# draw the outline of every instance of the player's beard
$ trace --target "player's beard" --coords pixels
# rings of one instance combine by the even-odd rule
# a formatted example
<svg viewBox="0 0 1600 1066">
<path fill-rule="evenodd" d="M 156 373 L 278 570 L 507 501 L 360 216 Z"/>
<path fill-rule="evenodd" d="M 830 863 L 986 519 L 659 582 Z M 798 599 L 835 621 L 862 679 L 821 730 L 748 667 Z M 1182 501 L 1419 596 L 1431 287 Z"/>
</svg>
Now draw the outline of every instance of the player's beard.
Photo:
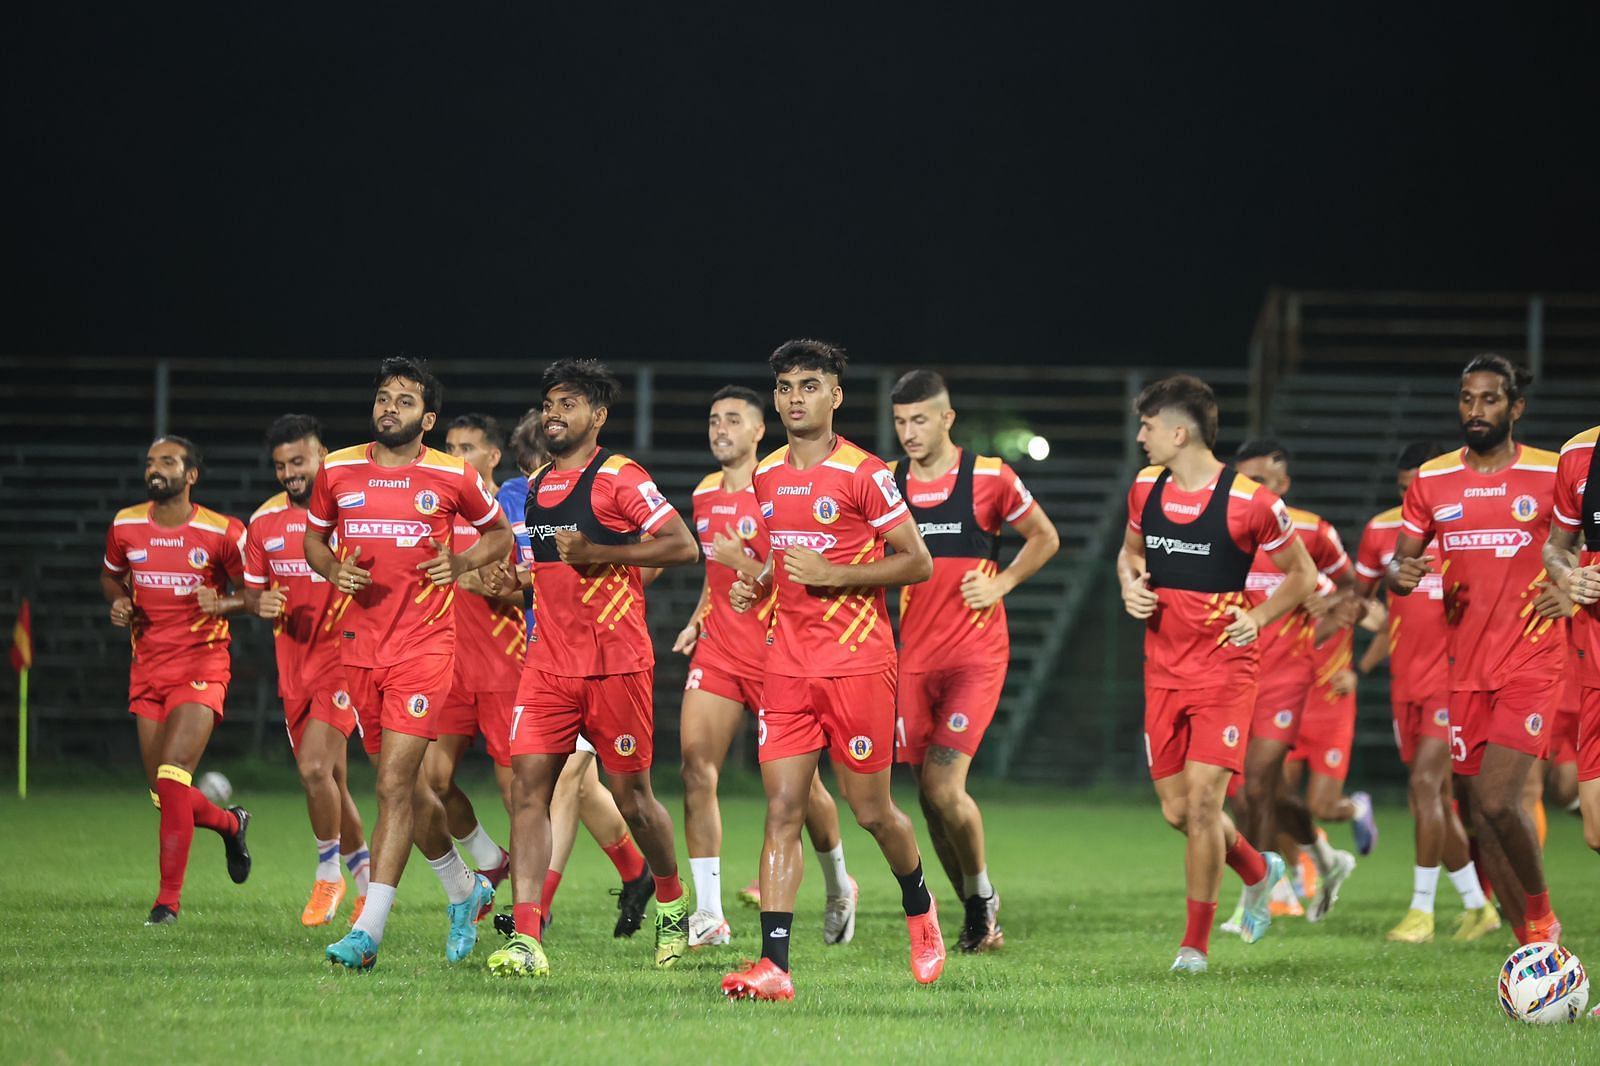
<svg viewBox="0 0 1600 1066">
<path fill-rule="evenodd" d="M 148 497 L 151 501 L 160 503 L 176 498 L 184 491 L 185 486 L 183 482 L 175 482 L 165 478 L 151 479 L 146 481 Z"/>
<path fill-rule="evenodd" d="M 1506 441 L 1511 432 L 1512 425 L 1509 419 L 1504 421 L 1488 423 L 1488 428 L 1469 427 L 1469 423 L 1462 423 L 1461 430 L 1463 439 L 1469 449 L 1480 454 L 1493 450 Z"/>
<path fill-rule="evenodd" d="M 303 508 L 308 507 L 312 494 L 313 481 L 306 481 L 303 492 L 297 493 L 285 487 L 285 491 L 290 501 L 294 506 Z"/>
<path fill-rule="evenodd" d="M 563 457 L 571 453 L 587 435 L 589 427 L 587 424 L 581 427 L 576 426 L 569 420 L 563 420 L 565 424 L 564 435 L 559 439 L 552 438 L 547 430 L 542 427 L 545 448 L 552 457 Z"/>
<path fill-rule="evenodd" d="M 422 425 L 423 415 L 419 414 L 410 423 L 398 418 L 396 428 L 386 431 L 380 428 L 378 419 L 373 419 L 373 429 L 377 442 L 390 449 L 397 449 L 418 440 L 422 435 Z"/>
</svg>

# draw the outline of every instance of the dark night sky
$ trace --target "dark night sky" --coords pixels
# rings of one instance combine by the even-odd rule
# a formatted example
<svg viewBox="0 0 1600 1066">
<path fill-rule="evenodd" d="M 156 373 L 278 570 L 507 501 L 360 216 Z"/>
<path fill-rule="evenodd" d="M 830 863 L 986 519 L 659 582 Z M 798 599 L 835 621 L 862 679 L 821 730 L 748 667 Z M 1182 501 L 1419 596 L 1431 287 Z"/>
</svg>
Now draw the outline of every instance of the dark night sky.
<svg viewBox="0 0 1600 1066">
<path fill-rule="evenodd" d="M 14 15 L 4 45 L 8 288 L 0 351 L 88 353 L 550 355 L 759 357 L 789 334 L 829 335 L 863 358 L 1236 361 L 1266 286 L 1574 289 L 1600 285 L 1600 221 L 1588 143 L 1596 135 L 1592 24 L 1536 17 L 1458 25 L 1448 16 L 1332 16 L 1338 4 L 1246 22 L 1188 5 L 1059 5 L 1058 13 L 876 16 L 808 7 L 805 22 L 748 9 L 599 20 L 569 11 L 498 22 L 441 5 L 393 4 L 357 17 L 271 7 L 256 23 L 214 7 L 208 21 L 151 22 L 143 9 L 96 16 Z"/>
</svg>

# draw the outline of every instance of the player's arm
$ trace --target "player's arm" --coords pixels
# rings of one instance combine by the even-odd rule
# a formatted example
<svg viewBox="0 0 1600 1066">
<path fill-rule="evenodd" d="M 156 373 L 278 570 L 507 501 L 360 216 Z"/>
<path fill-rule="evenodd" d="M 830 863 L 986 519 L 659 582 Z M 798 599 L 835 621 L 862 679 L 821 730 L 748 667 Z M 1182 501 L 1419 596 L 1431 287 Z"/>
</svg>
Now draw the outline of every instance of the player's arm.
<svg viewBox="0 0 1600 1066">
<path fill-rule="evenodd" d="M 1371 641 L 1358 663 L 1358 671 L 1362 676 L 1370 675 L 1382 663 L 1387 659 L 1389 652 L 1389 641 L 1380 636 Z"/>
<path fill-rule="evenodd" d="M 196 602 L 201 612 L 209 617 L 219 618 L 234 615 L 247 610 L 247 602 L 242 592 L 222 592 L 210 586 L 202 586 L 196 592 Z"/>
<path fill-rule="evenodd" d="M 1407 531 L 1402 531 L 1398 537 L 1394 553 L 1387 567 L 1384 578 L 1385 586 L 1392 594 L 1403 596 L 1411 594 L 1429 572 L 1433 557 L 1423 554 L 1426 544 L 1421 538 Z"/>
<path fill-rule="evenodd" d="M 480 540 L 465 552 L 455 553 L 432 537 L 428 543 L 435 551 L 434 558 L 418 564 L 415 569 L 423 571 L 436 587 L 458 582 L 464 574 L 498 562 L 508 557 L 514 545 L 514 535 L 503 513 L 496 508 L 493 518 L 481 531 Z"/>
<path fill-rule="evenodd" d="M 556 545 L 562 561 L 573 565 L 614 564 L 644 568 L 661 568 L 693 563 L 699 560 L 700 552 L 697 540 L 677 513 L 673 512 L 646 538 L 631 544 L 609 545 L 596 544 L 576 530 L 558 530 L 555 534 Z"/>
<path fill-rule="evenodd" d="M 741 574 L 739 578 L 730 586 L 729 597 L 733 609 L 738 613 L 744 613 L 760 599 L 771 594 L 775 559 L 775 554 L 767 559 L 760 573 L 752 577 Z"/>
<path fill-rule="evenodd" d="M 1145 544 L 1142 535 L 1129 525 L 1125 530 L 1124 542 L 1117 555 L 1116 570 L 1125 608 L 1132 618 L 1143 620 L 1148 619 L 1154 612 L 1159 601 L 1157 592 L 1149 588 L 1149 576 L 1146 566 Z"/>
<path fill-rule="evenodd" d="M 1279 551 L 1269 553 L 1270 560 L 1285 575 L 1284 579 L 1265 601 L 1241 613 L 1252 621 L 1257 632 L 1299 605 L 1316 586 L 1318 574 L 1315 565 L 1304 545 L 1298 537 L 1291 537 Z M 1234 626 L 1227 627 L 1232 630 L 1245 620 L 1237 614 Z"/>
<path fill-rule="evenodd" d="M 125 627 L 130 624 L 135 610 L 128 590 L 126 576 L 112 573 L 106 569 L 102 569 L 99 576 L 102 593 L 110 609 L 109 614 L 110 621 L 116 626 Z"/>
<path fill-rule="evenodd" d="M 742 576 L 754 579 L 758 579 L 765 569 L 762 563 L 745 552 L 744 542 L 738 535 L 732 524 L 726 526 L 723 532 L 714 535 L 712 559 L 717 562 L 734 570 Z"/>
<path fill-rule="evenodd" d="M 1600 601 L 1600 563 L 1580 568 L 1577 547 L 1579 532 L 1553 523 L 1547 541 L 1542 550 L 1544 564 L 1552 583 L 1576 604 L 1587 606 Z"/>
<path fill-rule="evenodd" d="M 1024 539 L 1024 544 L 1008 567 L 991 577 L 979 570 L 972 570 L 962 576 L 961 589 L 965 605 L 978 611 L 990 607 L 1040 570 L 1059 550 L 1059 536 L 1054 524 L 1045 514 L 1042 507 L 1035 505 L 1011 525 Z"/>
<path fill-rule="evenodd" d="M 686 655 L 692 654 L 701 632 L 701 620 L 704 616 L 709 600 L 710 593 L 709 580 L 703 582 L 701 593 L 690 619 L 677 636 L 672 647 L 672 651 Z"/>
<path fill-rule="evenodd" d="M 883 535 L 893 553 L 868 563 L 840 564 L 830 562 L 822 554 L 811 549 L 795 547 L 784 551 L 784 566 L 789 577 L 799 584 L 811 587 L 838 588 L 877 588 L 900 587 L 927 580 L 933 569 L 932 558 L 915 523 L 906 519 L 888 530 Z"/>
</svg>

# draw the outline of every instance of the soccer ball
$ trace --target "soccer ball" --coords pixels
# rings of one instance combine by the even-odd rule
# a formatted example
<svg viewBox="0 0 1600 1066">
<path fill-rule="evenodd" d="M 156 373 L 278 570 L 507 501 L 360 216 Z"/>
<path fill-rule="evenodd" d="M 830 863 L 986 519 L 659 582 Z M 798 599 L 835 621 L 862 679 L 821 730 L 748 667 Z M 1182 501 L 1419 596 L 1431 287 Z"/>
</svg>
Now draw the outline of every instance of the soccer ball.
<svg viewBox="0 0 1600 1066">
<path fill-rule="evenodd" d="M 225 806 L 232 797 L 232 786 L 228 778 L 220 772 L 211 771 L 202 775 L 197 785 L 200 792 L 213 803 L 219 806 Z"/>
<path fill-rule="evenodd" d="M 1582 1016 L 1589 999 L 1589 985 L 1586 973 L 1580 961 L 1569 949 L 1550 942 L 1535 942 L 1520 947 L 1504 962 L 1498 984 L 1499 1002 L 1509 1018 L 1535 1024 L 1571 1022 Z"/>
</svg>

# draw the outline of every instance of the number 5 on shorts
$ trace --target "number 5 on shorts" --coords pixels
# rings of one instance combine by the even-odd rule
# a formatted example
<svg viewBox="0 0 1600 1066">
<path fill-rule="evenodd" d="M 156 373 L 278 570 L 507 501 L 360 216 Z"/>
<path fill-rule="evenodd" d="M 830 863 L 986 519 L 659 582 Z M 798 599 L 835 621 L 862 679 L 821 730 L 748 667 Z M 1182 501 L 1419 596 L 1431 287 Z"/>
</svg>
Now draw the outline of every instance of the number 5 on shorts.
<svg viewBox="0 0 1600 1066">
<path fill-rule="evenodd" d="M 1451 753 L 1453 761 L 1460 763 L 1466 761 L 1468 756 L 1468 749 L 1462 734 L 1462 726 L 1452 724 L 1450 728 L 1451 734 Z"/>
</svg>

